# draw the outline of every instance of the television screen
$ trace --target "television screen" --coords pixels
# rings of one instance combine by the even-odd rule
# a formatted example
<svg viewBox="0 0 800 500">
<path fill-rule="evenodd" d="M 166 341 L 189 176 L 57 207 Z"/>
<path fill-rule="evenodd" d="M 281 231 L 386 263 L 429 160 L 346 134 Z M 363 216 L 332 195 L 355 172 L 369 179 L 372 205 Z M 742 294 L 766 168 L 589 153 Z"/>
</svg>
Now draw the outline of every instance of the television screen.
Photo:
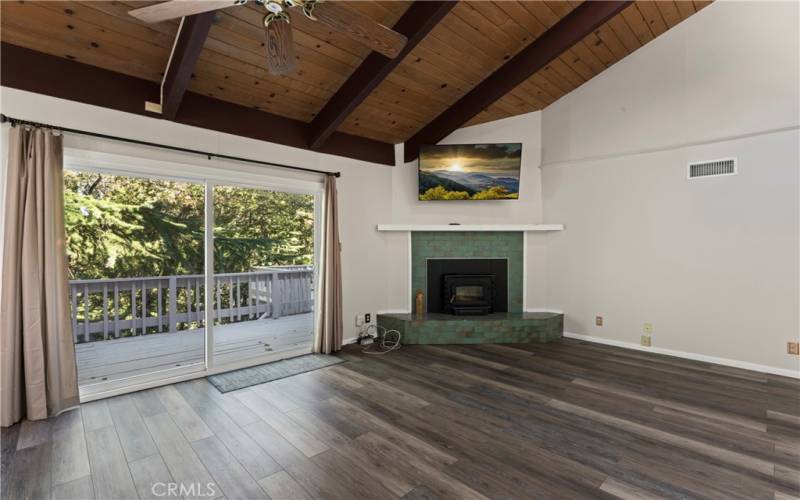
<svg viewBox="0 0 800 500">
<path fill-rule="evenodd" d="M 422 146 L 419 157 L 419 199 L 424 201 L 433 200 L 501 200 L 518 199 L 522 143 L 508 143 L 504 144 L 445 145 Z"/>
</svg>

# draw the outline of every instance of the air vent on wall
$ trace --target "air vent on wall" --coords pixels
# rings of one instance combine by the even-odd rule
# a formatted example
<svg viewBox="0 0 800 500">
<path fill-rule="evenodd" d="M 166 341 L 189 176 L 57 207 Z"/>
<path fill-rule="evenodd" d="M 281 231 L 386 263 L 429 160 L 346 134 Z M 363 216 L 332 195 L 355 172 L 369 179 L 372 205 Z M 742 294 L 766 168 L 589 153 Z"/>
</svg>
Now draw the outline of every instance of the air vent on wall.
<svg viewBox="0 0 800 500">
<path fill-rule="evenodd" d="M 717 160 L 689 163 L 688 168 L 688 178 L 691 179 L 705 177 L 731 175 L 735 175 L 737 172 L 737 158 L 718 159 Z"/>
</svg>

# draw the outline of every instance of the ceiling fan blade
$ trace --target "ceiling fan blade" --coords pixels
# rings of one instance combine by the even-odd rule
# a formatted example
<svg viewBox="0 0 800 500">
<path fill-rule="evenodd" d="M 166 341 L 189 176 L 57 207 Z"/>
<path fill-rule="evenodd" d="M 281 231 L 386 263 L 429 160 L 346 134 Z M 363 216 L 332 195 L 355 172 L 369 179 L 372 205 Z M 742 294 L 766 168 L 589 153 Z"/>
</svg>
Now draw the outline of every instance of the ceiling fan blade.
<svg viewBox="0 0 800 500">
<path fill-rule="evenodd" d="M 320 23 L 338 31 L 352 39 L 369 47 L 373 50 L 393 59 L 398 56 L 408 40 L 405 36 L 382 25 L 365 15 L 347 8 L 333 1 L 315 3 L 313 10 L 313 15 Z"/>
<path fill-rule="evenodd" d="M 172 0 L 132 10 L 128 12 L 128 14 L 142 21 L 149 23 L 154 23 L 224 8 L 233 6 L 239 3 L 235 0 Z"/>
<path fill-rule="evenodd" d="M 291 25 L 288 19 L 275 19 L 267 24 L 265 28 L 267 59 L 267 68 L 270 73 L 279 75 L 291 72 L 295 66 L 294 46 L 292 36 L 292 30 Z"/>
</svg>

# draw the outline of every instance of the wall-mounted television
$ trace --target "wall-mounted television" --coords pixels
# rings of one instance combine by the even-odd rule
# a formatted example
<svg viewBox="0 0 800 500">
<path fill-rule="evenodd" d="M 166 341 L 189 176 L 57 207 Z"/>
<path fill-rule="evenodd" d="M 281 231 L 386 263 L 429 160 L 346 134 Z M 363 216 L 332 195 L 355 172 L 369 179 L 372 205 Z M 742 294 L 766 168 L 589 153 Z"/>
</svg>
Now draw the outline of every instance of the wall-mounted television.
<svg viewBox="0 0 800 500">
<path fill-rule="evenodd" d="M 470 144 L 422 146 L 419 156 L 419 200 L 427 201 L 436 200 L 518 200 L 520 174 L 522 143 L 501 143 L 499 144 Z"/>
</svg>

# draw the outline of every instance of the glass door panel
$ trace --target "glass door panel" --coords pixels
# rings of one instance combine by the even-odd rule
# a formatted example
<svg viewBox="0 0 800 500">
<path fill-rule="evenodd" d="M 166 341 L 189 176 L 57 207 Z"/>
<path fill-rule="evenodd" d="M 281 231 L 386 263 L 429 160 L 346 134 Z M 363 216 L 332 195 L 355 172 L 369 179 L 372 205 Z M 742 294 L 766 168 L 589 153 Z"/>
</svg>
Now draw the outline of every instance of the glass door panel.
<svg viewBox="0 0 800 500">
<path fill-rule="evenodd" d="M 314 327 L 314 196 L 256 188 L 216 185 L 213 189 L 214 237 L 214 293 L 213 302 L 214 318 L 213 339 L 214 367 L 242 363 L 248 360 L 293 351 L 310 351 Z"/>
<path fill-rule="evenodd" d="M 79 385 L 82 392 L 131 385 L 146 379 L 205 369 L 205 317 L 203 308 L 205 227 L 204 222 L 204 184 L 200 183 L 66 170 L 64 174 L 65 219 L 70 278 L 71 319 L 76 352 Z"/>
</svg>

